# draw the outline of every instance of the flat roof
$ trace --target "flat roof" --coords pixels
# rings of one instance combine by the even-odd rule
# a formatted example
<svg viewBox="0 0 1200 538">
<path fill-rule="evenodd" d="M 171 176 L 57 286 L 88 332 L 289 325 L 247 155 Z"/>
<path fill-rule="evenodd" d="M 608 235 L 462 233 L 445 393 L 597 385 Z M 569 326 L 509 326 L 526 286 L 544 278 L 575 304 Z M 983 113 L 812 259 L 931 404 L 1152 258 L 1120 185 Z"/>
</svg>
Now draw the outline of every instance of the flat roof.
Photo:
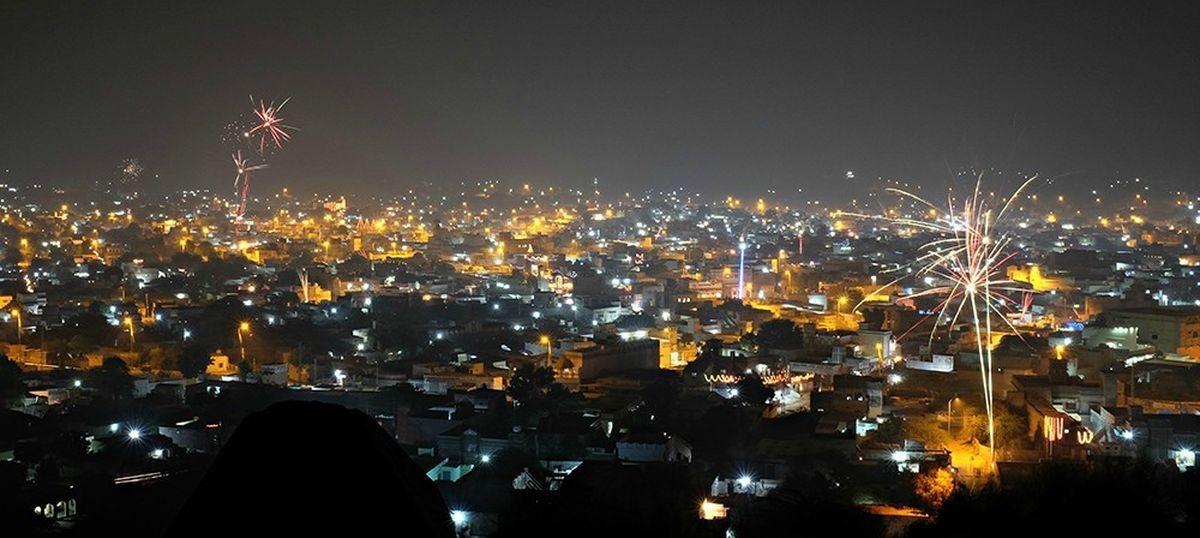
<svg viewBox="0 0 1200 538">
<path fill-rule="evenodd" d="M 1143 307 L 1116 309 L 1107 312 L 1116 315 L 1126 314 L 1129 315 L 1148 315 L 1177 318 L 1182 318 L 1200 315 L 1200 308 L 1192 307 L 1171 307 L 1154 306 L 1150 307 Z"/>
</svg>

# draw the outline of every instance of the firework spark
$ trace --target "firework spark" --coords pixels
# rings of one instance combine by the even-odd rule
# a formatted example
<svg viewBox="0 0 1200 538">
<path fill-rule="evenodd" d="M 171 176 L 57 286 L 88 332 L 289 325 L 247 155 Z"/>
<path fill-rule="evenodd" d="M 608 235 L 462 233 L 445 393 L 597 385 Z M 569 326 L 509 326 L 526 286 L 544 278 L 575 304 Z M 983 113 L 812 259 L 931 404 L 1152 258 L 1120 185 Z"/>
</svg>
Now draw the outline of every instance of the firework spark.
<svg viewBox="0 0 1200 538">
<path fill-rule="evenodd" d="M 243 135 L 257 150 L 260 156 L 264 155 L 271 143 L 275 149 L 281 149 L 286 141 L 290 140 L 291 136 L 290 132 L 297 129 L 284 123 L 283 119 L 279 114 L 290 99 L 290 97 L 277 106 L 273 102 L 269 103 L 263 100 L 258 101 L 253 112 L 256 121 Z"/>
<path fill-rule="evenodd" d="M 235 193 L 240 194 L 240 200 L 237 214 L 240 216 L 244 214 L 246 206 L 250 181 L 250 174 L 255 171 L 261 170 L 267 168 L 268 164 L 249 164 L 248 160 L 243 157 L 241 151 L 237 151 L 232 157 L 236 172 L 234 183 Z"/>
<path fill-rule="evenodd" d="M 121 162 L 120 169 L 120 183 L 126 185 L 136 183 L 144 170 L 143 166 L 137 158 L 128 158 Z"/>
<path fill-rule="evenodd" d="M 1029 178 L 1004 201 L 997 211 L 989 204 L 990 197 L 981 193 L 982 176 L 980 176 L 971 195 L 960 204 L 949 198 L 946 208 L 940 208 L 922 198 L 904 190 L 889 188 L 890 191 L 929 209 L 918 217 L 872 217 L 864 215 L 850 215 L 866 218 L 874 218 L 936 234 L 940 237 L 923 245 L 914 265 L 920 268 L 912 275 L 946 283 L 931 286 L 907 297 L 933 296 L 943 298 L 932 314 L 940 319 L 951 315 L 950 326 L 955 325 L 959 319 L 968 315 L 975 335 L 976 350 L 980 358 L 980 372 L 989 431 L 989 446 L 993 459 L 995 452 L 995 430 L 993 406 L 993 375 L 991 343 L 994 317 L 1001 319 L 1016 335 L 1021 333 L 1007 320 L 1006 311 L 1021 303 L 1005 294 L 1029 291 L 1002 276 L 1004 266 L 1015 254 L 1007 250 L 1012 237 L 996 230 L 1011 204 L 1036 177 Z M 879 288 L 873 295 L 897 283 L 905 277 L 901 277 Z"/>
</svg>

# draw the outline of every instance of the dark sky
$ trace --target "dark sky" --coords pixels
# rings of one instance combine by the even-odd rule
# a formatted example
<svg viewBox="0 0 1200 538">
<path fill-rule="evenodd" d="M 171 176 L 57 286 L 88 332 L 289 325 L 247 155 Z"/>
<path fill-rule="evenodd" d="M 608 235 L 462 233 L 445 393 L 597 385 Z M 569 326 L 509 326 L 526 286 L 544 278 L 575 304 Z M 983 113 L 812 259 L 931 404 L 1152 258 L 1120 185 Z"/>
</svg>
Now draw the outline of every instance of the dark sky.
<svg viewBox="0 0 1200 538">
<path fill-rule="evenodd" d="M 1200 171 L 1200 4 L 1193 2 L 986 2 L 721 2 L 332 2 L 316 8 L 296 2 L 3 2 L 0 10 L 0 170 L 9 180 L 78 186 L 113 174 L 122 158 L 137 156 L 166 189 L 193 186 L 226 189 L 232 177 L 229 150 L 220 140 L 224 124 L 249 109 L 248 94 L 292 99 L 283 116 L 303 130 L 255 184 L 393 193 L 422 181 L 500 180 L 583 185 L 595 177 L 614 189 L 685 186 L 715 194 L 757 194 L 768 188 L 824 196 L 864 188 L 843 178 L 852 169 L 864 184 L 879 175 L 921 182 L 945 182 L 953 170 L 975 165 L 1063 174 L 1082 184 L 1136 176 L 1168 186 L 1191 186 Z"/>
</svg>

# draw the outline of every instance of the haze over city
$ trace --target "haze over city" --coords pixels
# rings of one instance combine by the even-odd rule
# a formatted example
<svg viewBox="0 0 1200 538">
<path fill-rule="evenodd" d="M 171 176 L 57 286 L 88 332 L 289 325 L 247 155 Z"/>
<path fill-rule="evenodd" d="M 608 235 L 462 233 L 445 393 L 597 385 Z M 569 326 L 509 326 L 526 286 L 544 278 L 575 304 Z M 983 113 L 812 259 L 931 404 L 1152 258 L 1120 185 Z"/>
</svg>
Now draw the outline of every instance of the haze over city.
<svg viewBox="0 0 1200 538">
<path fill-rule="evenodd" d="M 581 188 L 597 178 L 616 191 L 686 188 L 714 196 L 758 196 L 772 189 L 792 203 L 809 198 L 838 198 L 881 177 L 943 187 L 960 173 L 987 169 L 1061 176 L 1089 190 L 1118 179 L 1142 178 L 1168 190 L 1188 186 L 1200 169 L 1193 142 L 1200 133 L 1195 95 L 1200 89 L 1200 68 L 1190 46 L 1198 8 L 1183 2 L 1148 6 L 1085 2 L 928 3 L 920 6 L 810 3 L 422 2 L 289 6 L 261 2 L 73 4 L 12 2 L 3 7 L 1 177 L 6 182 L 83 186 L 112 175 L 123 159 L 136 157 L 155 178 L 154 189 L 218 188 L 227 182 L 227 149 L 220 142 L 220 130 L 246 106 L 249 94 L 294 98 L 287 119 L 305 128 L 291 155 L 260 180 L 265 187 L 387 195 L 389 189 L 432 183 L 490 180 Z M 845 182 L 849 170 L 860 182 Z"/>
</svg>

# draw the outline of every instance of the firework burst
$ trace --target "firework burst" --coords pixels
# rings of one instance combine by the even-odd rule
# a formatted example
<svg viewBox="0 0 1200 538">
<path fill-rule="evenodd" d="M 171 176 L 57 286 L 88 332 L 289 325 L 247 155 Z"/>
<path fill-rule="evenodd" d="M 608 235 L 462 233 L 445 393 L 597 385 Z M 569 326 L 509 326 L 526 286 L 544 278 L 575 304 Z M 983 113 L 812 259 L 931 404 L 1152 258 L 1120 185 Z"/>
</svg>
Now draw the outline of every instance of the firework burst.
<svg viewBox="0 0 1200 538">
<path fill-rule="evenodd" d="M 289 97 L 277 106 L 273 102 L 269 103 L 260 99 L 255 106 L 253 113 L 255 120 L 253 125 L 244 132 L 244 137 L 258 152 L 261 157 L 268 149 L 272 144 L 275 149 L 281 149 L 286 141 L 290 141 L 291 135 L 289 131 L 296 131 L 295 127 L 283 123 L 284 118 L 279 115 L 290 99 Z"/>
<path fill-rule="evenodd" d="M 1005 313 L 1021 303 L 1005 294 L 1029 291 L 1003 276 L 1004 265 L 1016 254 L 1008 251 L 1012 238 L 997 229 L 1013 202 L 1036 177 L 1029 178 L 995 209 L 990 202 L 992 197 L 981 194 L 982 176 L 978 176 L 973 193 L 959 204 L 951 197 L 944 208 L 940 208 L 920 197 L 900 189 L 887 190 L 908 199 L 927 209 L 921 212 L 923 218 L 854 215 L 862 218 L 877 219 L 935 234 L 939 237 L 923 245 L 913 266 L 918 267 L 913 276 L 930 278 L 933 283 L 944 282 L 907 296 L 911 298 L 929 296 L 942 298 L 932 315 L 941 321 L 948 317 L 951 327 L 961 319 L 969 319 L 975 335 L 976 350 L 979 356 L 981 381 L 988 424 L 989 446 L 993 459 L 995 452 L 995 429 L 993 407 L 993 374 L 991 345 L 994 318 L 998 318 L 1017 335 L 1021 334 L 1008 320 Z M 908 275 L 878 288 L 875 294 L 895 284 Z"/>
<path fill-rule="evenodd" d="M 290 98 L 277 105 L 272 101 L 256 100 L 251 96 L 252 110 L 226 125 L 222 140 L 234 149 L 233 161 L 237 172 L 234 183 L 235 193 L 239 198 L 238 216 L 244 215 L 247 203 L 251 172 L 267 168 L 267 160 L 276 152 L 282 149 L 285 143 L 291 140 L 291 132 L 298 130 L 294 127 L 284 123 L 280 113 Z M 249 149 L 258 156 L 259 164 L 251 164 L 242 154 L 242 149 Z"/>
<path fill-rule="evenodd" d="M 124 185 L 133 184 L 137 182 L 144 170 L 143 166 L 137 158 L 129 158 L 122 161 L 120 168 L 120 183 Z"/>
</svg>

